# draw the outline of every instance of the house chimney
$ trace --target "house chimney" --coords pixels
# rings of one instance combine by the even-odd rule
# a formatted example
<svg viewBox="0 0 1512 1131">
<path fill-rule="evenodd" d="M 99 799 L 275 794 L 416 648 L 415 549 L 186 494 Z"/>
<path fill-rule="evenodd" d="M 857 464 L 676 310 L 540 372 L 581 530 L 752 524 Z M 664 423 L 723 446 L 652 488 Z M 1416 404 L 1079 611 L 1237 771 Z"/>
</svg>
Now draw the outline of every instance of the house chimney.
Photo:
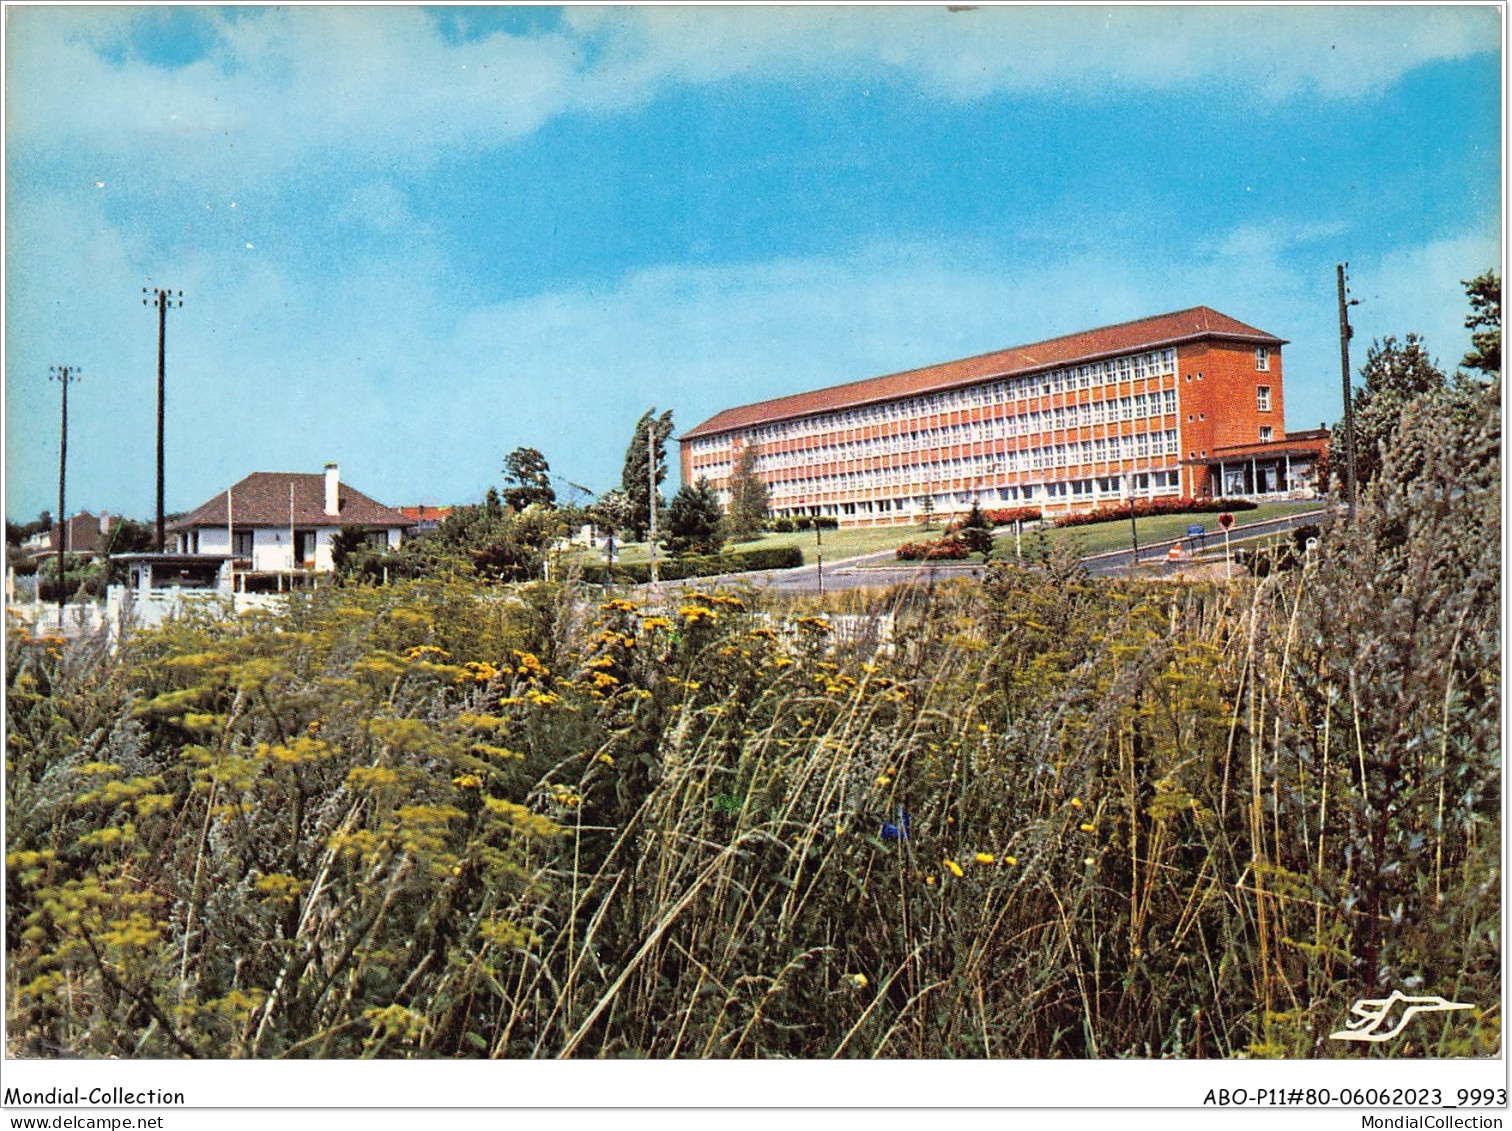
<svg viewBox="0 0 1512 1131">
<path fill-rule="evenodd" d="M 339 471 L 337 463 L 331 461 L 325 465 L 325 477 L 324 510 L 326 515 L 335 516 L 339 514 Z"/>
</svg>

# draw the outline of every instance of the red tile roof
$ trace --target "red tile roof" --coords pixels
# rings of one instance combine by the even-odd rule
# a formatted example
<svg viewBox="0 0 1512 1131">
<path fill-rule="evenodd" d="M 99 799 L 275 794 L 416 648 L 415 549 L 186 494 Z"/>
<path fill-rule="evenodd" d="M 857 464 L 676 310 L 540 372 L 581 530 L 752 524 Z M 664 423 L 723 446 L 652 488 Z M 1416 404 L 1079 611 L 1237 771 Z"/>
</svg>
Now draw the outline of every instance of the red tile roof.
<svg viewBox="0 0 1512 1131">
<path fill-rule="evenodd" d="M 338 515 L 325 514 L 325 475 L 321 473 L 291 473 L 257 472 L 247 476 L 231 488 L 231 515 L 234 525 L 263 527 L 314 526 L 410 527 L 415 524 L 399 512 L 378 503 L 345 483 L 340 483 L 338 490 Z M 199 507 L 169 524 L 168 529 L 178 531 L 199 527 L 224 527 L 227 523 L 227 492 L 220 492 Z M 292 520 L 290 502 L 291 484 L 293 489 Z"/>
<path fill-rule="evenodd" d="M 401 506 L 395 509 L 406 518 L 419 522 L 430 520 L 435 521 L 443 520 L 449 516 L 453 510 L 452 506 L 437 506 L 422 504 L 421 505 Z"/>
<path fill-rule="evenodd" d="M 1199 306 L 959 360 L 727 409 L 680 436 L 680 441 L 785 419 L 946 389 L 1009 375 L 1017 375 L 1110 356 L 1208 338 L 1235 340 L 1279 347 L 1286 341 L 1204 306 Z"/>
</svg>

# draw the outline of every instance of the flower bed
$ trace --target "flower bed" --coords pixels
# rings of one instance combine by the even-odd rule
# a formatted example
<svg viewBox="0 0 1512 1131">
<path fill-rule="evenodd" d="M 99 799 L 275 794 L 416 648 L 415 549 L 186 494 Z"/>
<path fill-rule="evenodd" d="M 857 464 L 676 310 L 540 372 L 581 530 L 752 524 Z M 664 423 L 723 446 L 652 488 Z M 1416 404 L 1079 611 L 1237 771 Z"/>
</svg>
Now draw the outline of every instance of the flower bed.
<svg viewBox="0 0 1512 1131">
<path fill-rule="evenodd" d="M 1135 503 L 1135 517 L 1190 513 L 1215 513 L 1254 510 L 1258 504 L 1245 499 L 1198 499 L 1184 497 L 1140 500 Z M 1054 526 L 1061 528 L 1081 526 L 1117 520 L 1125 520 L 1130 516 L 1127 502 L 1099 506 L 1089 511 L 1066 514 L 1054 519 Z"/>
<path fill-rule="evenodd" d="M 971 553 L 965 541 L 955 535 L 948 535 L 939 539 L 916 543 L 906 543 L 898 548 L 897 553 L 898 560 L 966 560 Z"/>
</svg>

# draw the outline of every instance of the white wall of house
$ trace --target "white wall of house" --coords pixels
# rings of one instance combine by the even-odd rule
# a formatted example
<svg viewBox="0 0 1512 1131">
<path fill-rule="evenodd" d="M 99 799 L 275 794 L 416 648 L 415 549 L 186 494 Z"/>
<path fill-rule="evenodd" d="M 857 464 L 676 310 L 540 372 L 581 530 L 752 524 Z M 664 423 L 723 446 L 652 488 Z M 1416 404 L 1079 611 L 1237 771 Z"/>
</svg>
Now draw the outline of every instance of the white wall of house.
<svg viewBox="0 0 1512 1131">
<path fill-rule="evenodd" d="M 253 528 L 252 567 L 254 571 L 288 571 L 302 566 L 293 559 L 293 546 L 289 529 L 285 528 Z M 233 545 L 226 528 L 210 528 L 206 527 L 181 534 L 181 545 L 184 552 L 210 554 L 231 554 Z M 340 527 L 316 527 L 314 531 L 314 569 L 318 572 L 333 572 L 334 566 L 330 545 L 339 532 Z M 389 550 L 398 550 L 402 539 L 402 528 L 391 528 L 382 532 Z M 311 529 L 296 527 L 296 533 Z"/>
</svg>

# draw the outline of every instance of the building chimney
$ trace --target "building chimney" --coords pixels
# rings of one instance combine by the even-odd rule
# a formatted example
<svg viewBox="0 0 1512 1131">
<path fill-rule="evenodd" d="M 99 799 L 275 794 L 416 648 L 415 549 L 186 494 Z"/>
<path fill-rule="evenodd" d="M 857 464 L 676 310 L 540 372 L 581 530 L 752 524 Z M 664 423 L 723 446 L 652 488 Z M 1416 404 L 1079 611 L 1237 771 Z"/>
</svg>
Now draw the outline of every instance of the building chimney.
<svg viewBox="0 0 1512 1131">
<path fill-rule="evenodd" d="M 337 516 L 339 512 L 339 471 L 337 463 L 332 462 L 325 464 L 325 477 L 324 510 L 327 516 Z"/>
</svg>

